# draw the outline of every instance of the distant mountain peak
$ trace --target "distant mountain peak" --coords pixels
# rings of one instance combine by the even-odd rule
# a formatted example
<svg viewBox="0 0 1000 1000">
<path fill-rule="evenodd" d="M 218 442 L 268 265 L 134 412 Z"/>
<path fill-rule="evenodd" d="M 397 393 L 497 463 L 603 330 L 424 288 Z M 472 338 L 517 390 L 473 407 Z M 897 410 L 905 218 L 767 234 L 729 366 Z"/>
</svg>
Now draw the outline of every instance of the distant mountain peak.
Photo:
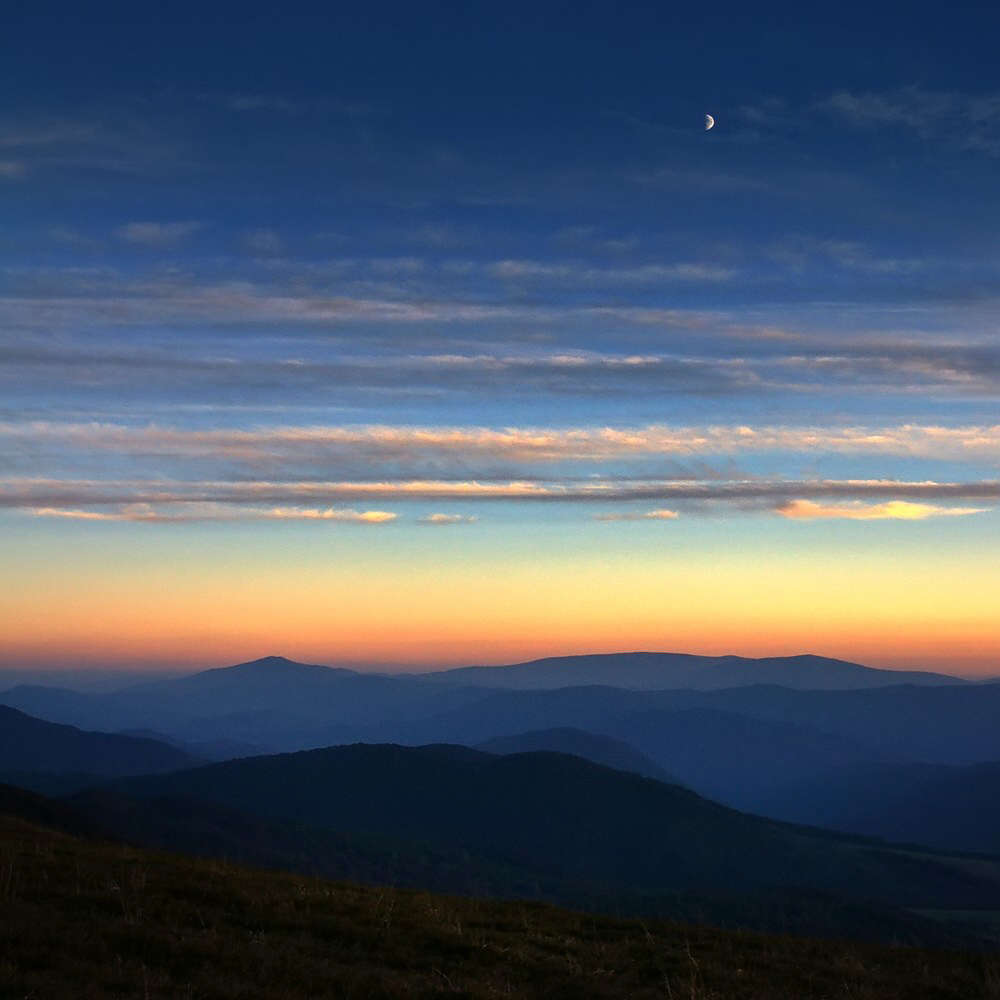
<svg viewBox="0 0 1000 1000">
<path fill-rule="evenodd" d="M 272 654 L 249 661 L 234 665 L 234 667 L 251 668 L 290 667 L 311 666 L 323 666 L 316 664 L 305 664 L 299 661 L 295 661 L 284 656 Z"/>
<path fill-rule="evenodd" d="M 207 685 L 212 688 L 237 682 L 242 685 L 252 682 L 257 685 L 321 682 L 336 675 L 353 675 L 353 671 L 320 664 L 302 663 L 280 655 L 270 655 L 264 657 L 227 666 L 208 669 L 173 681 L 160 682 L 159 688 L 163 690 L 179 690 L 192 687 L 203 688 Z"/>
<path fill-rule="evenodd" d="M 336 668 L 322 664 L 306 663 L 294 660 L 281 655 L 268 655 L 256 659 L 218 668 L 214 668 L 203 673 L 217 673 L 221 671 L 234 671 L 244 673 L 266 673 L 288 671 L 304 672 L 331 671 L 340 671 L 345 668 Z"/>
</svg>

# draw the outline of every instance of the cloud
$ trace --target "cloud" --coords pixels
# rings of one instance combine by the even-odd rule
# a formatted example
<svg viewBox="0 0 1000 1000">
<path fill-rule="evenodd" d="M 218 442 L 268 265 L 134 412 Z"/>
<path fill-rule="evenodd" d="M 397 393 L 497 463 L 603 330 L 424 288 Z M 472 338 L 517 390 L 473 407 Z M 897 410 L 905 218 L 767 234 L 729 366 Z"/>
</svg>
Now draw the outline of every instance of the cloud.
<svg viewBox="0 0 1000 1000">
<path fill-rule="evenodd" d="M 931 517 L 948 516 L 961 516 L 987 512 L 987 508 L 943 507 L 938 505 L 897 500 L 874 504 L 867 504 L 857 501 L 845 504 L 825 504 L 813 501 L 797 499 L 784 503 L 776 508 L 777 513 L 786 518 L 796 520 L 835 519 L 858 520 L 923 520 Z"/>
<path fill-rule="evenodd" d="M 387 297 L 383 298 L 262 288 L 245 279 L 214 285 L 173 282 L 90 281 L 83 287 L 74 287 L 73 275 L 54 276 L 45 294 L 8 295 L 0 300 L 5 326 L 49 330 L 55 325 L 74 331 L 97 322 L 106 327 L 131 329 L 168 322 L 197 328 L 206 322 L 239 329 L 273 323 L 329 327 L 335 324 L 348 325 L 350 334 L 355 334 L 357 324 L 387 324 L 484 323 L 514 321 L 541 322 L 570 318 L 564 310 L 532 306 L 448 301 L 444 299 Z M 197 230 L 162 231 L 162 223 L 132 223 L 118 231 L 119 237 L 152 248 L 170 245 Z M 451 342 L 453 338 L 435 334 L 435 342 Z M 195 223 L 175 223 L 170 226 L 191 226 Z"/>
<path fill-rule="evenodd" d="M 499 261 L 489 265 L 488 272 L 494 277 L 506 281 L 536 282 L 592 288 L 599 285 L 643 285 L 658 286 L 666 282 L 722 282 L 734 278 L 738 272 L 733 268 L 705 262 L 682 262 L 671 264 L 650 264 L 634 267 L 602 268 L 583 261 L 557 262 L 517 259 Z"/>
<path fill-rule="evenodd" d="M 358 513 L 354 505 L 374 503 L 443 502 L 583 505 L 670 504 L 654 510 L 655 519 L 668 519 L 675 507 L 685 511 L 788 512 L 817 516 L 815 511 L 848 510 L 915 513 L 917 507 L 943 501 L 966 503 L 1000 500 L 1000 480 L 953 482 L 878 480 L 653 480 L 580 479 L 347 481 L 143 481 L 131 482 L 11 478 L 0 480 L 0 507 L 31 512 L 82 511 L 148 520 L 257 518 L 262 519 L 355 520 L 379 522 L 393 519 L 391 514 L 377 509 Z M 345 513 L 340 505 L 352 505 Z"/>
<path fill-rule="evenodd" d="M 121 240 L 130 244 L 150 249 L 157 249 L 175 247 L 204 227 L 201 222 L 191 220 L 180 222 L 165 223 L 151 222 L 131 222 L 115 229 L 114 234 Z"/>
<path fill-rule="evenodd" d="M 774 365 L 790 374 L 794 372 L 806 377 L 811 375 L 820 380 L 816 388 L 836 382 L 851 385 L 856 391 L 873 390 L 905 393 L 924 392 L 931 387 L 960 395 L 996 396 L 1000 389 L 1000 351 L 993 345 L 944 342 L 934 345 L 911 341 L 874 341 L 845 343 L 839 351 L 826 354 L 791 354 L 776 360 Z"/>
<path fill-rule="evenodd" d="M 424 397 L 432 390 L 466 395 L 485 390 L 502 390 L 506 393 L 613 396 L 640 391 L 668 390 L 707 396 L 763 390 L 767 386 L 744 359 L 691 358 L 645 355 L 604 355 L 595 353 L 499 355 L 493 354 L 436 354 L 320 359 L 290 356 L 279 358 L 202 357 L 175 350 L 171 352 L 124 348 L 104 352 L 75 348 L 55 348 L 37 344 L 0 347 L 5 377 L 25 381 L 14 370 L 35 371 L 35 378 L 51 378 L 63 385 L 134 385 L 139 374 L 150 389 L 190 388 L 196 385 L 236 389 L 247 386 L 284 395 L 291 389 L 320 392 L 326 398 L 332 385 L 351 393 L 401 391 Z M 107 314 L 113 324 L 122 321 L 117 307 Z M 123 301 L 121 309 L 128 312 L 134 305 Z M 265 322 L 266 310 L 254 322 Z M 60 307 L 72 312 L 70 301 Z"/>
<path fill-rule="evenodd" d="M 598 515 L 594 518 L 599 521 L 610 522 L 625 521 L 670 520 L 676 519 L 680 516 L 678 512 L 667 509 L 658 509 L 644 512 L 629 512 Z"/>
<path fill-rule="evenodd" d="M 236 508 L 215 504 L 189 504 L 189 509 L 165 512 L 149 503 L 130 503 L 120 505 L 109 510 L 92 510 L 52 507 L 40 507 L 29 510 L 33 515 L 41 517 L 55 517 L 76 520 L 145 523 L 172 523 L 252 521 L 308 521 L 377 524 L 387 523 L 396 519 L 396 513 L 375 510 L 361 511 L 350 509 L 327 509 L 280 507 L 265 509 L 250 507 Z"/>
<path fill-rule="evenodd" d="M 500 463 L 535 467 L 573 462 L 603 463 L 666 457 L 739 456 L 777 452 L 808 454 L 825 453 L 1000 461 L 1000 424 L 955 426 L 907 424 L 885 426 L 821 427 L 721 425 L 649 425 L 637 427 L 490 427 L 365 425 L 359 426 L 280 426 L 249 429 L 185 429 L 153 425 L 137 426 L 109 423 L 7 422 L 0 422 L 0 445 L 22 452 L 47 452 L 62 445 L 78 455 L 152 457 L 161 465 L 165 458 L 287 473 L 301 463 L 329 469 L 342 464 L 385 465 L 401 461 L 454 470 Z"/>
<path fill-rule="evenodd" d="M 789 392 L 811 395 L 938 392 L 956 398 L 1000 396 L 1000 348 L 987 330 L 977 330 L 964 309 L 956 333 L 881 333 L 866 329 L 872 314 L 837 322 L 849 328 L 813 334 L 733 311 L 681 310 L 642 306 L 528 304 L 488 293 L 470 302 L 456 299 L 456 275 L 425 278 L 426 259 L 399 257 L 368 262 L 360 277 L 344 259 L 309 268 L 277 256 L 278 235 L 261 230 L 257 261 L 240 261 L 255 277 L 226 282 L 158 269 L 132 277 L 109 267 L 6 268 L 0 278 L 0 347 L 3 375 L 24 386 L 30 378 L 84 386 L 145 385 L 162 393 L 251 389 L 286 400 L 291 390 L 328 396 L 331 386 L 348 393 L 470 394 L 485 391 L 606 397 L 655 391 L 711 396 Z M 845 270 L 897 276 L 920 271 L 921 261 L 872 254 L 853 242 L 794 240 L 767 251 L 785 259 L 784 267 L 830 270 L 831 260 Z M 132 223 L 118 231 L 150 249 L 167 248 L 198 222 Z M 957 316 L 941 304 L 915 320 L 927 324 L 959 323 Z M 915 323 L 913 310 L 878 314 L 881 324 Z M 1000 278 L 1000 269 L 990 262 L 980 277 Z M 165 325 L 172 327 L 169 346 L 160 339 Z M 994 307 L 984 299 L 980 313 Z"/>
<path fill-rule="evenodd" d="M 932 265 L 943 267 L 943 261 L 925 257 L 910 257 L 888 256 L 859 241 L 817 238 L 797 233 L 767 244 L 761 249 L 764 256 L 795 276 L 805 273 L 829 272 L 832 266 L 841 270 L 868 276 L 902 276 L 929 271 Z"/>
<path fill-rule="evenodd" d="M 7 180 L 17 180 L 27 175 L 27 168 L 25 164 L 21 162 L 12 160 L 0 160 L 0 179 Z"/>
<path fill-rule="evenodd" d="M 251 231 L 245 234 L 242 241 L 244 246 L 253 256 L 262 258 L 279 257 L 285 253 L 285 244 L 282 238 L 276 231 L 264 228 Z"/>
<path fill-rule="evenodd" d="M 470 516 L 454 514 L 434 513 L 420 519 L 419 523 L 432 526 L 443 526 L 463 524 L 471 524 L 478 522 L 478 517 L 474 515 Z"/>
<path fill-rule="evenodd" d="M 120 109 L 112 113 L 61 117 L 54 116 L 22 117 L 7 116 L 0 119 L 0 153 L 9 154 L 28 170 L 102 170 L 126 174 L 155 173 L 182 168 L 188 164 L 188 153 L 184 145 L 147 115 L 131 114 Z"/>
<path fill-rule="evenodd" d="M 379 113 L 380 107 L 371 101 L 345 99 L 336 97 L 290 98 L 275 94 L 231 93 L 200 93 L 197 98 L 201 102 L 228 110 L 243 113 L 268 112 L 290 115 L 323 114 L 337 114 L 352 117 L 360 117 Z"/>
<path fill-rule="evenodd" d="M 982 151 L 995 156 L 1000 155 L 1000 93 L 970 94 L 953 91 L 931 91 L 916 85 L 911 85 L 889 91 L 856 93 L 842 91 L 834 94 L 819 106 L 842 118 L 855 127 L 870 129 L 892 127 L 907 129 L 927 141 L 945 142 L 956 148 Z"/>
<path fill-rule="evenodd" d="M 54 242 L 89 252 L 102 251 L 105 245 L 100 241 L 85 235 L 74 227 L 62 225 L 57 225 L 49 228 L 47 235 Z"/>
<path fill-rule="evenodd" d="M 243 243 L 259 257 L 267 258 L 267 268 L 251 262 L 227 263 L 201 277 L 174 275 L 165 281 L 161 274 L 109 273 L 100 284 L 83 280 L 71 269 L 41 269 L 33 275 L 19 270 L 19 282 L 50 315 L 53 304 L 74 299 L 73 310 L 116 310 L 124 323 L 187 319 L 191 322 L 304 321 L 358 320 L 418 323 L 435 322 L 521 321 L 543 323 L 614 319 L 640 324 L 673 325 L 685 323 L 692 310 L 620 307 L 623 295 L 642 285 L 655 291 L 665 283 L 724 282 L 734 275 L 733 269 L 712 262 L 684 261 L 672 264 L 653 263 L 625 268 L 602 268 L 587 262 L 441 260 L 403 255 L 311 261 L 287 259 L 277 268 L 273 259 L 281 249 L 279 234 L 265 228 L 247 232 Z M 158 246 L 184 237 L 199 224 L 191 220 L 173 223 L 141 220 L 119 227 L 115 235 L 138 244 Z M 575 305 L 565 302 L 567 288 L 600 293 L 595 305 Z M 531 284 L 530 299 L 513 300 L 510 284 Z M 477 282 L 481 292 L 470 298 L 470 282 Z M 8 284 L 7 302 L 16 296 L 15 285 Z"/>
</svg>

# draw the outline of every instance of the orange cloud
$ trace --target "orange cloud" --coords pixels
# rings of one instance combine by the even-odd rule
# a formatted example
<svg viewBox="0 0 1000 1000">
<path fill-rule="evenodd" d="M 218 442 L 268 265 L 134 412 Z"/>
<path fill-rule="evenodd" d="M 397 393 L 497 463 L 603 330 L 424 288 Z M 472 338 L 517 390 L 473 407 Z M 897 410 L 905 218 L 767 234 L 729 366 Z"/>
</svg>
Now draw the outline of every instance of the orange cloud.
<svg viewBox="0 0 1000 1000">
<path fill-rule="evenodd" d="M 445 455 L 465 461 L 480 459 L 527 462 L 606 461 L 650 455 L 726 454 L 777 451 L 825 451 L 951 458 L 957 453 L 986 457 L 1000 455 L 1000 425 L 974 425 L 959 427 L 920 425 L 844 428 L 650 425 L 637 428 L 503 428 L 356 426 L 293 426 L 238 430 L 192 430 L 152 426 L 136 427 L 100 423 L 74 424 L 0 422 L 0 436 L 25 446 L 59 443 L 99 453 L 166 453 L 199 459 L 239 459 L 261 465 L 280 465 L 303 455 L 374 458 L 435 456 Z"/>
<path fill-rule="evenodd" d="M 303 520 L 378 524 L 391 521 L 397 518 L 395 513 L 377 510 L 361 511 L 350 509 L 318 509 L 277 507 L 268 509 L 246 508 L 226 508 L 211 504 L 202 506 L 186 505 L 193 508 L 191 512 L 172 513 L 164 514 L 153 509 L 147 504 L 129 504 L 112 511 L 93 511 L 47 507 L 36 507 L 32 512 L 35 516 L 97 521 L 176 523 L 200 521 L 273 520 Z"/>
<path fill-rule="evenodd" d="M 598 515 L 595 519 L 601 521 L 609 522 L 622 521 L 661 520 L 673 520 L 680 516 L 678 512 L 667 509 L 657 509 L 649 511 L 634 513 L 621 513 Z"/>
<path fill-rule="evenodd" d="M 799 499 L 777 506 L 776 511 L 783 517 L 796 520 L 836 519 L 857 520 L 920 520 L 940 516 L 960 516 L 986 512 L 985 508 L 942 507 L 937 505 L 897 500 L 873 504 L 867 504 L 856 501 L 850 503 L 829 504 Z"/>
</svg>

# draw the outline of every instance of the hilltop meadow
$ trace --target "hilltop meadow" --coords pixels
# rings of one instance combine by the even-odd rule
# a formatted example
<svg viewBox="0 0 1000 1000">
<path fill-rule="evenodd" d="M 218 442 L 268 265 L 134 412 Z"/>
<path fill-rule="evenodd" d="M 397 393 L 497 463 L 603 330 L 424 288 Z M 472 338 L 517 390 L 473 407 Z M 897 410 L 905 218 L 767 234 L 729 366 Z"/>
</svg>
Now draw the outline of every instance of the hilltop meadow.
<svg viewBox="0 0 1000 1000">
<path fill-rule="evenodd" d="M 421 891 L 366 887 L 142 850 L 74 833 L 70 812 L 45 816 L 67 829 L 60 830 L 11 814 L 0 819 L 0 995 L 35 1000 L 274 1000 L 390 998 L 642 998 L 685 998 L 689 1000 L 834 1000 L 967 1000 L 1000 998 L 1000 959 L 995 954 L 869 945 L 597 916 L 530 902 L 498 902 L 453 898 Z"/>
</svg>

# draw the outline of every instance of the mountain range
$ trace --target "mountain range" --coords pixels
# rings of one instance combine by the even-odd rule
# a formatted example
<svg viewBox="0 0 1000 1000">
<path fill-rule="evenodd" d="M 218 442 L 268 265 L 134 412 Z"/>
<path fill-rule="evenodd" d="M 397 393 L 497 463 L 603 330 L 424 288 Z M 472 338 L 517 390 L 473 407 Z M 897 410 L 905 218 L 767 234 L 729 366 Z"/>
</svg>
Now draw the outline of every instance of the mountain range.
<svg viewBox="0 0 1000 1000">
<path fill-rule="evenodd" d="M 717 656 L 656 652 L 632 652 L 551 657 L 505 666 L 473 666 L 443 671 L 427 677 L 442 682 L 517 690 L 543 690 L 563 687 L 597 685 L 636 690 L 688 689 L 709 690 L 765 684 L 775 684 L 793 688 L 831 690 L 858 689 L 903 684 L 934 685 L 963 683 L 960 678 L 937 673 L 918 671 L 890 671 L 832 658 L 807 654 L 792 656 L 751 658 L 733 655 Z"/>
<path fill-rule="evenodd" d="M 569 754 L 622 771 L 652 778 L 669 783 L 678 784 L 677 779 L 626 742 L 600 734 L 591 733 L 570 727 L 563 727 L 523 733 L 484 741 L 475 748 L 494 754 L 510 754 L 537 751 L 545 751 Z"/>
<path fill-rule="evenodd" d="M 844 905 L 881 908 L 886 919 L 907 920 L 916 909 L 926 917 L 993 908 L 1000 889 L 1000 859 L 909 848 L 772 821 L 728 809 L 683 788 L 599 765 L 565 753 L 533 752 L 499 756 L 463 747 L 440 745 L 418 747 L 360 744 L 223 762 L 169 774 L 127 778 L 66 800 L 96 824 L 134 839 L 221 856 L 265 859 L 258 844 L 263 823 L 273 855 L 284 851 L 283 865 L 333 874 L 330 858 L 350 843 L 357 863 L 386 870 L 391 856 L 401 884 L 414 884 L 414 858 L 426 879 L 435 866 L 452 871 L 454 890 L 462 877 L 499 895 L 525 895 L 611 912 L 664 915 L 675 911 L 685 894 L 711 915 L 715 899 L 743 900 L 743 906 L 777 892 L 791 893 L 805 909 L 811 893 L 819 893 L 829 910 Z"/>
<path fill-rule="evenodd" d="M 1000 830 L 992 808 L 1000 750 L 1000 684 L 974 684 L 941 675 L 923 675 L 913 684 L 908 675 L 812 656 L 765 659 L 639 653 L 557 658 L 498 668 L 465 668 L 433 675 L 373 675 L 273 657 L 105 692 L 22 686 L 0 693 L 0 779 L 48 793 L 67 793 L 91 787 L 104 777 L 187 769 L 200 762 L 353 744 L 456 744 L 504 755 L 551 750 L 677 785 L 730 807 L 779 819 L 948 849 L 1000 851 Z M 641 688 L 640 684 L 694 675 L 702 676 L 701 688 Z M 794 677 L 794 684 L 749 683 L 778 675 Z M 585 683 L 608 674 L 620 680 L 618 687 Z M 719 688 L 726 677 L 739 683 Z"/>
<path fill-rule="evenodd" d="M 99 732 L 86 732 L 73 726 L 42 721 L 6 706 L 0 705 L 0 773 L 28 772 L 46 774 L 63 774 L 70 771 L 93 777 L 107 777 L 178 770 L 203 762 L 200 758 L 161 741 Z"/>
</svg>

